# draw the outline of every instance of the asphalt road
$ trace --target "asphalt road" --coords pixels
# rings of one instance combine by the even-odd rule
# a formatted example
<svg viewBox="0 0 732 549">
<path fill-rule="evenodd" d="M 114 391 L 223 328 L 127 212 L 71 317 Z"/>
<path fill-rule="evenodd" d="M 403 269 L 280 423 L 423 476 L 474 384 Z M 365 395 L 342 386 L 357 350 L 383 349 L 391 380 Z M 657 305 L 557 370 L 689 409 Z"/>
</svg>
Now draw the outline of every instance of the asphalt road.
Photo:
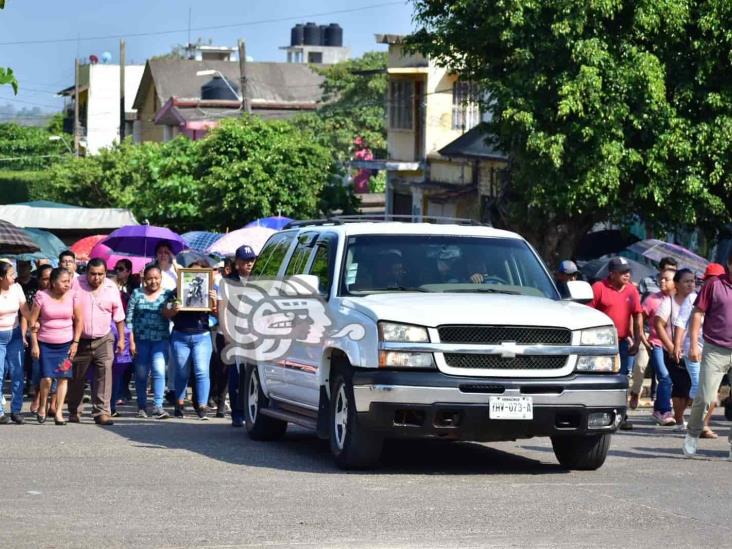
<svg viewBox="0 0 732 549">
<path fill-rule="evenodd" d="M 651 424 L 646 411 L 636 414 L 641 425 L 633 432 L 615 435 L 607 463 L 597 472 L 566 472 L 557 466 L 548 439 L 485 445 L 466 443 L 396 443 L 389 446 L 380 471 L 344 474 L 333 466 L 326 443 L 295 427 L 281 442 L 255 443 L 224 421 L 119 419 L 114 427 L 102 428 L 90 423 L 60 427 L 52 423 L 0 426 L 0 487 L 4 501 L 0 515 L 0 547 L 100 547 L 135 546 L 174 547 L 324 546 L 389 547 L 476 547 L 480 546 L 545 547 L 729 547 L 732 542 L 732 465 L 726 458 L 726 440 L 702 441 L 701 459 L 687 460 L 679 452 L 682 436 Z M 726 435 L 728 424 L 719 421 L 717 431 Z"/>
</svg>

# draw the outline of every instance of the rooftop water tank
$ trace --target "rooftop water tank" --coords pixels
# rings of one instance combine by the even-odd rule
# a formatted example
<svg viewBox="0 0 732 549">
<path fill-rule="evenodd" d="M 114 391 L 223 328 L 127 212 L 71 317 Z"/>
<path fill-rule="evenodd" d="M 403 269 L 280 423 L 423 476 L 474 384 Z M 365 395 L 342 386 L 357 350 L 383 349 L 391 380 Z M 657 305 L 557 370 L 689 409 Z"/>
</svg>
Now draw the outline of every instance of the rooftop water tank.
<svg viewBox="0 0 732 549">
<path fill-rule="evenodd" d="M 238 100 L 237 94 L 233 93 L 229 86 L 238 93 L 239 89 L 235 83 L 228 79 L 228 86 L 224 79 L 217 75 L 213 77 L 210 81 L 201 86 L 201 99 L 206 100 Z"/>
<path fill-rule="evenodd" d="M 332 23 L 326 27 L 323 45 L 327 46 L 336 47 L 342 47 L 343 43 L 343 30 L 338 23 Z"/>
<path fill-rule="evenodd" d="M 325 44 L 325 39 L 326 35 L 327 25 L 319 25 L 319 39 L 320 37 L 319 45 L 323 46 L 327 44 Z"/>
<path fill-rule="evenodd" d="M 304 41 L 304 24 L 296 24 L 291 30 L 291 46 L 303 45 Z"/>
<path fill-rule="evenodd" d="M 304 27 L 304 40 L 303 44 L 308 45 L 315 46 L 320 45 L 320 29 L 318 25 L 313 22 L 308 22 Z"/>
</svg>

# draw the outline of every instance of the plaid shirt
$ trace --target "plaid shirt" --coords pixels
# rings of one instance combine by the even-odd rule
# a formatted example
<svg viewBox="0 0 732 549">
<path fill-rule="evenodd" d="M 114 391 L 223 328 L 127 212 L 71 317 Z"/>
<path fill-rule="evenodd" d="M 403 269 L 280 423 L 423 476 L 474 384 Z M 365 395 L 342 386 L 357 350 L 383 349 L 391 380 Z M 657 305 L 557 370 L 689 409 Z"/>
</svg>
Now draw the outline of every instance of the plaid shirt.
<svg viewBox="0 0 732 549">
<path fill-rule="evenodd" d="M 133 291 L 128 304 L 126 322 L 129 329 L 133 332 L 135 339 L 150 341 L 157 341 L 168 340 L 170 333 L 170 322 L 162 316 L 162 311 L 164 306 L 176 296 L 171 290 L 163 290 L 155 301 L 150 301 L 146 298 L 143 290 L 139 288 Z"/>
</svg>

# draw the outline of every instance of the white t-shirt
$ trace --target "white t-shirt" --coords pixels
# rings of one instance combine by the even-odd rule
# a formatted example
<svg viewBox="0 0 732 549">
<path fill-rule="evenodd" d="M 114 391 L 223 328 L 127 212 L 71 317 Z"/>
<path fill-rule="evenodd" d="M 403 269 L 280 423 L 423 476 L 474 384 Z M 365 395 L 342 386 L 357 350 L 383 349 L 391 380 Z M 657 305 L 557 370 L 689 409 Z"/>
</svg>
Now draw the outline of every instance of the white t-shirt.
<svg viewBox="0 0 732 549">
<path fill-rule="evenodd" d="M 173 291 L 177 291 L 177 287 L 178 275 L 173 265 L 167 270 L 161 270 L 161 288 Z"/>
<path fill-rule="evenodd" d="M 24 293 L 21 286 L 16 282 L 5 292 L 0 293 L 0 331 L 6 331 L 11 330 L 18 326 L 19 322 L 18 312 L 20 308 L 26 301 Z"/>
<path fill-rule="evenodd" d="M 674 322 L 674 326 L 685 329 L 686 333 L 683 345 L 683 355 L 687 357 L 690 345 L 690 338 L 689 327 L 691 315 L 697 295 L 696 293 L 692 293 L 687 298 L 682 305 Z M 701 351 L 703 344 L 702 330 L 700 329 L 698 344 Z"/>
</svg>

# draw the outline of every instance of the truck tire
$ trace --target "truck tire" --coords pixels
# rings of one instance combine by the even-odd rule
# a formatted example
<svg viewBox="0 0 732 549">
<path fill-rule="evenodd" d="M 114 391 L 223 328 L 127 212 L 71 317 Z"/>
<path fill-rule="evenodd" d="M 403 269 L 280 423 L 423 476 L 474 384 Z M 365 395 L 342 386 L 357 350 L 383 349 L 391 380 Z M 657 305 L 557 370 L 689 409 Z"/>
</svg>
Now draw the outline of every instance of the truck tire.
<svg viewBox="0 0 732 549">
<path fill-rule="evenodd" d="M 334 376 L 331 394 L 329 420 L 330 428 L 330 447 L 337 466 L 343 469 L 362 469 L 371 468 L 377 464 L 381 455 L 383 444 L 383 438 L 375 433 L 369 431 L 359 424 L 353 396 L 353 389 L 350 381 L 343 375 L 339 373 Z"/>
<path fill-rule="evenodd" d="M 556 457 L 561 465 L 567 469 L 580 470 L 595 470 L 601 467 L 605 461 L 608 453 L 611 436 L 608 432 L 607 434 L 558 436 L 551 438 L 554 452 Z"/>
<path fill-rule="evenodd" d="M 267 441 L 279 439 L 285 434 L 287 427 L 287 422 L 266 416 L 260 413 L 261 409 L 269 406 L 269 400 L 264 394 L 259 379 L 257 367 L 252 365 L 247 365 L 245 369 L 244 394 L 243 396 L 244 404 L 245 427 L 250 438 L 254 440 Z"/>
</svg>

